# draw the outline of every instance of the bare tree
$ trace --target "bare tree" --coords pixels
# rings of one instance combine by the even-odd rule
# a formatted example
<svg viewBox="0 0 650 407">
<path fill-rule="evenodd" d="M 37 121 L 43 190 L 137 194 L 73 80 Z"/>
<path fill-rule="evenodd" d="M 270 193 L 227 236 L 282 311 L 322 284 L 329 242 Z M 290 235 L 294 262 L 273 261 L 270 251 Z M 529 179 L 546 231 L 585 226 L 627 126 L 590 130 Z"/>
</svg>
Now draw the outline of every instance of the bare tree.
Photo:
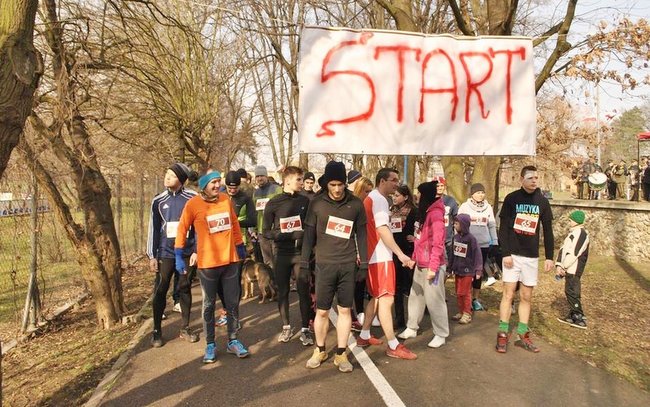
<svg viewBox="0 0 650 407">
<path fill-rule="evenodd" d="M 0 66 L 0 178 L 3 174 L 12 151 L 17 144 L 26 119 L 31 111 L 33 96 L 43 69 L 43 64 L 40 53 L 35 49 L 33 43 L 35 17 L 38 6 L 38 0 L 0 0 Z"/>
</svg>

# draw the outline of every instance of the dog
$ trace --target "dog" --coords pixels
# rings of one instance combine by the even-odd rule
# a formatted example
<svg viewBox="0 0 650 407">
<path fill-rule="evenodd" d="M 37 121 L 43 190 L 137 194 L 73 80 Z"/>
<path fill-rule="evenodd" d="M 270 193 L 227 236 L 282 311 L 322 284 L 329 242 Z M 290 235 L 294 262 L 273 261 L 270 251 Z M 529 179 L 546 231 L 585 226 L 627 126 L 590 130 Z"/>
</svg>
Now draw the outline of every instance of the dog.
<svg viewBox="0 0 650 407">
<path fill-rule="evenodd" d="M 265 303 L 267 299 L 270 301 L 275 300 L 277 296 L 276 290 L 270 278 L 270 269 L 266 264 L 256 262 L 248 258 L 243 265 L 241 281 L 244 293 L 243 294 L 244 299 L 254 297 L 254 284 L 256 281 L 261 294 L 257 297 L 260 298 L 259 304 Z"/>
</svg>

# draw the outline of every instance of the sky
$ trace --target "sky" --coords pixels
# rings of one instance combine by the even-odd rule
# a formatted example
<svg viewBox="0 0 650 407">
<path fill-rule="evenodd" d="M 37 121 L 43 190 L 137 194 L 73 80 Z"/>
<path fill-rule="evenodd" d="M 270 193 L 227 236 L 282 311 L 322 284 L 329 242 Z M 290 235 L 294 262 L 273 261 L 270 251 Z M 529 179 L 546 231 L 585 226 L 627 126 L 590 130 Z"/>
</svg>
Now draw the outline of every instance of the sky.
<svg viewBox="0 0 650 407">
<path fill-rule="evenodd" d="M 650 102 L 650 87 L 646 85 L 637 87 L 635 91 L 621 92 L 621 85 L 610 80 L 601 82 L 597 93 L 596 85 L 580 80 L 575 80 L 567 88 L 569 97 L 574 99 L 578 105 L 583 107 L 584 115 L 596 117 L 596 95 L 599 95 L 599 107 L 601 120 L 614 118 L 624 111 Z M 570 31 L 569 41 L 574 43 L 588 34 L 596 34 L 598 25 L 602 21 L 607 21 L 610 28 L 613 22 L 625 16 L 634 21 L 643 18 L 650 21 L 650 0 L 578 0 L 575 18 Z M 566 9 L 567 0 L 560 1 L 550 1 L 545 10 L 558 18 L 562 16 Z M 603 69 L 623 69 L 624 65 L 612 59 L 609 63 L 603 65 Z M 648 71 L 644 72 L 634 71 L 633 75 L 638 79 L 648 75 Z"/>
</svg>

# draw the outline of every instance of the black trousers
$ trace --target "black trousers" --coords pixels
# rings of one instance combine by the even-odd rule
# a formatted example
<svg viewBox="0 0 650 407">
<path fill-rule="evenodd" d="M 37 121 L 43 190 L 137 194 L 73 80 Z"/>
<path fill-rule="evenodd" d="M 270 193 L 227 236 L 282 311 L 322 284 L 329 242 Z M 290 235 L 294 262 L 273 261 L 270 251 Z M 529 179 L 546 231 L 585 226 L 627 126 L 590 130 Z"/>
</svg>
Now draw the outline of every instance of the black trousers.
<svg viewBox="0 0 650 407">
<path fill-rule="evenodd" d="M 306 269 L 301 271 L 300 266 L 301 258 L 299 254 L 292 255 L 284 254 L 277 254 L 274 267 L 275 281 L 278 291 L 278 307 L 281 318 L 284 325 L 290 325 L 289 310 L 289 299 L 290 285 L 292 273 L 296 276 L 296 281 L 301 317 L 301 322 L 302 328 L 308 328 L 310 319 L 314 316 L 310 289 L 311 271 Z"/>
<path fill-rule="evenodd" d="M 581 282 L 580 280 L 584 269 L 578 269 L 575 275 L 566 273 L 565 280 L 565 293 L 567 301 L 571 310 L 571 314 L 576 314 L 579 316 L 584 316 L 584 314 L 581 302 Z"/>
<path fill-rule="evenodd" d="M 172 278 L 176 274 L 175 265 L 175 259 L 171 258 L 158 259 L 158 275 L 156 279 L 156 284 L 154 288 L 153 308 L 154 330 L 161 330 L 162 315 L 166 305 L 166 299 Z M 190 320 L 190 309 L 192 301 L 191 292 L 190 279 L 189 281 L 190 271 L 183 275 L 178 275 L 178 298 L 181 308 L 181 314 L 183 323 L 183 327 L 188 327 Z M 185 262 L 189 265 L 189 258 L 185 258 Z"/>
<path fill-rule="evenodd" d="M 406 326 L 405 314 L 404 310 L 405 298 L 409 295 L 413 281 L 413 276 L 414 270 L 403 266 L 400 260 L 395 256 L 392 257 L 395 265 L 396 275 L 396 291 L 394 299 L 395 311 L 395 327 L 400 328 Z"/>
</svg>

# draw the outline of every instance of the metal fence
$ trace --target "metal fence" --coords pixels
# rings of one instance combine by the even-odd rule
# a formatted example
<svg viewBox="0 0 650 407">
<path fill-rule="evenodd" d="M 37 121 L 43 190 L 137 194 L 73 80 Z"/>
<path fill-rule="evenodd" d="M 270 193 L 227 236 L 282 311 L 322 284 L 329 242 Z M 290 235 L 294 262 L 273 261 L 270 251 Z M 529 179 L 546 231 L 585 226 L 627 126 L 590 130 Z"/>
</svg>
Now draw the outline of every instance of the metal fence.
<svg viewBox="0 0 650 407">
<path fill-rule="evenodd" d="M 14 337 L 20 332 L 21 328 L 30 273 L 30 263 L 35 259 L 38 290 L 42 311 L 45 316 L 57 307 L 76 298 L 85 291 L 85 285 L 81 275 L 76 253 L 67 237 L 63 227 L 56 218 L 47 199 L 37 191 L 35 201 L 34 196 L 35 185 L 30 173 L 18 165 L 12 165 L 5 173 L 0 181 L 0 338 L 4 340 Z M 145 254 L 151 199 L 162 187 L 161 176 L 129 175 L 118 173 L 106 176 L 112 192 L 112 208 L 125 266 Z M 71 202 L 74 219 L 83 225 L 83 213 Z M 34 205 L 36 209 L 35 229 L 32 217 Z M 65 191 L 65 196 L 74 197 L 74 191 Z M 36 251 L 31 250 L 34 237 L 36 242 Z"/>
</svg>

